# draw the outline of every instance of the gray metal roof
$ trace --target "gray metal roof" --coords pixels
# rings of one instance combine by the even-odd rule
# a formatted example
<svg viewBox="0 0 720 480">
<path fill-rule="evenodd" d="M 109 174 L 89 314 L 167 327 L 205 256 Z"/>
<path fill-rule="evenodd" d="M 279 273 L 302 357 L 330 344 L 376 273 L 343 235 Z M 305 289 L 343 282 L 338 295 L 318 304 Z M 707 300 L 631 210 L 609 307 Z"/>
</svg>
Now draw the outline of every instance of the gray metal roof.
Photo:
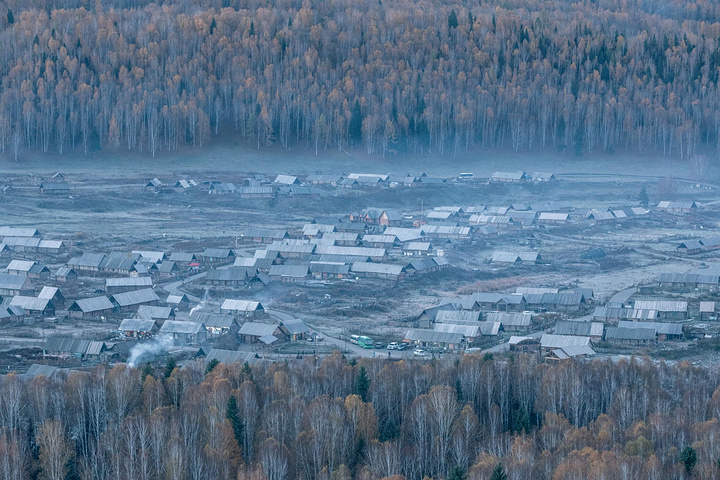
<svg viewBox="0 0 720 480">
<path fill-rule="evenodd" d="M 325 254 L 334 255 L 349 255 L 356 256 L 379 257 L 384 257 L 387 251 L 383 248 L 358 247 L 340 246 L 329 246 L 317 245 L 315 251 L 316 253 L 321 255 Z"/>
<path fill-rule="evenodd" d="M 309 333 L 310 329 L 304 322 L 298 319 L 290 319 L 282 322 L 282 326 L 287 330 L 289 334 L 294 335 L 305 333 Z"/>
<path fill-rule="evenodd" d="M 54 287 L 44 286 L 41 291 L 37 296 L 39 298 L 48 299 L 52 299 L 56 297 L 56 296 L 61 297 L 63 296 L 61 295 L 58 296 L 59 290 L 57 287 Z"/>
<path fill-rule="evenodd" d="M 647 328 L 656 330 L 658 334 L 680 336 L 684 333 L 682 324 L 676 323 L 628 321 L 619 321 L 617 327 L 631 329 L 640 329 Z"/>
<path fill-rule="evenodd" d="M 7 269 L 9 270 L 26 272 L 30 271 L 30 270 L 35 263 L 34 261 L 17 260 L 13 260 L 8 264 Z"/>
<path fill-rule="evenodd" d="M 456 345 L 461 343 L 463 338 L 463 334 L 457 333 L 439 332 L 430 330 L 410 329 L 405 336 L 405 340 L 414 341 L 433 343 L 451 344 Z"/>
<path fill-rule="evenodd" d="M 163 324 L 160 329 L 160 334 L 197 334 L 200 330 L 204 328 L 204 325 L 201 323 L 186 321 L 166 320 Z"/>
<path fill-rule="evenodd" d="M 688 306 L 687 301 L 663 300 L 636 300 L 634 303 L 634 309 L 651 310 L 655 310 L 661 312 L 687 312 Z"/>
<path fill-rule="evenodd" d="M 405 242 L 418 240 L 422 239 L 422 230 L 420 229 L 407 228 L 397 227 L 387 227 L 382 234 L 386 235 L 390 235 L 394 236 L 401 242 Z"/>
<path fill-rule="evenodd" d="M 76 300 L 73 305 L 71 305 L 70 310 L 77 310 L 73 306 L 74 304 L 80 310 L 84 313 L 90 313 L 100 311 L 108 310 L 112 310 L 114 307 L 109 298 L 105 296 L 98 297 L 81 299 Z"/>
<path fill-rule="evenodd" d="M 272 265 L 269 270 L 269 274 L 271 277 L 276 276 L 282 277 L 303 278 L 309 275 L 309 265 Z"/>
<path fill-rule="evenodd" d="M 491 262 L 496 263 L 519 263 L 522 261 L 517 253 L 509 252 L 504 252 L 498 251 L 493 253 L 491 260 Z"/>
<path fill-rule="evenodd" d="M 653 328 L 631 328 L 607 327 L 605 336 L 606 340 L 630 340 L 643 341 L 654 340 L 658 331 Z"/>
<path fill-rule="evenodd" d="M 151 277 L 123 277 L 119 278 L 106 278 L 106 287 L 151 287 L 153 283 Z"/>
<path fill-rule="evenodd" d="M 236 267 L 229 267 L 231 268 L 212 269 L 208 270 L 206 275 L 205 280 L 210 281 L 244 281 L 250 278 L 254 278 L 257 272 L 254 268 Z"/>
<path fill-rule="evenodd" d="M 18 227 L 14 227 L 4 226 L 0 228 L 0 237 L 33 237 L 39 235 L 38 230 L 34 228 Z"/>
<path fill-rule="evenodd" d="M 233 324 L 237 325 L 237 322 L 233 316 L 229 315 L 207 314 L 199 314 L 193 316 L 192 319 L 193 321 L 204 324 L 205 327 L 218 328 L 232 328 Z"/>
<path fill-rule="evenodd" d="M 173 295 L 171 294 L 166 298 L 165 303 L 168 304 L 178 304 L 184 301 L 189 302 L 188 296 L 184 294 L 180 295 Z"/>
<path fill-rule="evenodd" d="M 229 249 L 221 248 L 205 248 L 201 255 L 204 257 L 217 258 L 227 258 L 231 256 L 233 252 Z"/>
<path fill-rule="evenodd" d="M 573 345 L 591 345 L 591 341 L 589 337 L 585 336 L 558 335 L 548 334 L 543 334 L 541 338 L 541 346 L 544 348 L 561 348 Z"/>
<path fill-rule="evenodd" d="M 604 325 L 599 322 L 583 322 L 585 321 L 558 320 L 555 325 L 554 332 L 557 335 L 568 335 L 591 336 L 602 336 Z"/>
<path fill-rule="evenodd" d="M 241 327 L 238 333 L 240 335 L 246 335 L 260 337 L 267 335 L 272 335 L 280 326 L 276 324 L 270 324 L 250 322 L 245 322 Z"/>
<path fill-rule="evenodd" d="M 159 298 L 155 292 L 150 288 L 149 289 L 145 289 L 122 293 L 114 294 L 112 297 L 116 303 L 122 307 L 155 301 L 159 301 Z"/>
<path fill-rule="evenodd" d="M 89 253 L 85 252 L 79 257 L 75 257 L 68 262 L 68 265 L 75 265 L 79 266 L 86 267 L 98 268 L 105 257 L 104 254 Z"/>
<path fill-rule="evenodd" d="M 456 324 L 448 323 L 435 323 L 433 326 L 433 331 L 438 332 L 459 334 L 464 337 L 475 338 L 480 337 L 482 334 L 479 325 Z"/>
<path fill-rule="evenodd" d="M 326 263 L 314 261 L 310 261 L 310 269 L 313 274 L 320 273 L 340 275 L 348 275 L 350 268 L 350 266 L 346 264 L 338 262 Z"/>
<path fill-rule="evenodd" d="M 246 312 L 253 311 L 264 310 L 263 306 L 257 301 L 242 300 L 226 299 L 223 303 L 221 307 L 221 311 L 225 310 L 230 311 L 242 311 Z"/>
<path fill-rule="evenodd" d="M 528 313 L 519 313 L 497 312 L 486 313 L 486 317 L 488 321 L 499 322 L 508 327 L 527 327 L 531 326 L 532 320 L 532 314 Z"/>
<path fill-rule="evenodd" d="M 172 307 L 167 307 L 144 305 L 140 305 L 136 314 L 137 318 L 152 319 L 159 319 L 164 320 L 168 319 L 173 316 L 174 313 Z"/>
<path fill-rule="evenodd" d="M 478 311 L 468 310 L 441 310 L 436 314 L 435 322 L 440 323 L 470 322 L 476 323 L 479 322 L 482 314 Z"/>
<path fill-rule="evenodd" d="M 403 266 L 390 264 L 378 263 L 360 262 L 358 263 L 353 263 L 351 269 L 353 273 L 384 274 L 382 275 L 399 276 L 403 271 Z"/>
<path fill-rule="evenodd" d="M 221 363 L 227 365 L 235 363 L 245 363 L 249 357 L 254 356 L 254 354 L 250 352 L 244 352 L 212 348 L 207 355 L 205 361 L 209 362 L 213 360 L 217 360 Z"/>
<path fill-rule="evenodd" d="M 505 172 L 499 171 L 492 173 L 492 179 L 499 179 L 518 180 L 522 179 L 526 177 L 525 171 Z"/>
<path fill-rule="evenodd" d="M 146 332 L 150 332 L 157 327 L 157 323 L 153 319 L 149 318 L 133 318 L 129 319 L 124 319 L 117 330 L 121 331 Z"/>
<path fill-rule="evenodd" d="M 60 353 L 67 353 L 85 355 L 91 342 L 91 340 L 79 339 L 71 337 L 49 337 L 45 343 L 44 350 L 53 353 L 57 352 Z"/>
<path fill-rule="evenodd" d="M 175 252 L 170 254 L 169 260 L 176 262 L 191 262 L 195 260 L 195 254 L 191 253 L 181 252 Z"/>
<path fill-rule="evenodd" d="M 65 277 L 71 273 L 75 273 L 74 270 L 68 267 L 59 267 L 55 274 L 55 277 Z"/>
<path fill-rule="evenodd" d="M 58 368 L 57 366 L 44 365 L 36 364 L 32 364 L 28 370 L 25 374 L 26 377 L 31 377 L 40 376 L 51 377 L 57 372 Z"/>
<path fill-rule="evenodd" d="M 48 306 L 50 299 L 46 298 L 40 298 L 24 296 L 14 296 L 10 301 L 10 306 L 18 306 L 22 308 L 27 311 L 37 311 L 41 312 L 45 310 Z"/>
</svg>

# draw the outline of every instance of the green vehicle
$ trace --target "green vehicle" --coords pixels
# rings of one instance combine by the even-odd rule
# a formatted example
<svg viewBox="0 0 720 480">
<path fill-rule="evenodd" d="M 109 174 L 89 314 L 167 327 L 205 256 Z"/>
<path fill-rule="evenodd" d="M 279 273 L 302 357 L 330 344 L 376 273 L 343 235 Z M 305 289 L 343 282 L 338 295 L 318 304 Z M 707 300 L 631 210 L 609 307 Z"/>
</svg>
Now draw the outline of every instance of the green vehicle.
<svg viewBox="0 0 720 480">
<path fill-rule="evenodd" d="M 358 345 L 362 347 L 362 348 L 371 349 L 375 347 L 374 342 L 370 337 L 364 336 L 359 336 L 358 339 Z"/>
</svg>

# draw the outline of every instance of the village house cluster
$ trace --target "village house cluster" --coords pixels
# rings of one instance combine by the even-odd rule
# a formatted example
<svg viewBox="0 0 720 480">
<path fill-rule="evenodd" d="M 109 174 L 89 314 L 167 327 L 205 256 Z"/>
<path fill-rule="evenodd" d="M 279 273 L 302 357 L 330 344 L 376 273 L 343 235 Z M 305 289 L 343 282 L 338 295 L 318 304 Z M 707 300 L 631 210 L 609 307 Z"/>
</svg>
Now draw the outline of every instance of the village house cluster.
<svg viewBox="0 0 720 480">
<path fill-rule="evenodd" d="M 426 205 L 422 193 L 445 188 L 549 188 L 559 180 L 553 173 L 495 172 L 484 179 L 468 173 L 446 178 L 417 175 L 371 174 L 249 175 L 240 184 L 211 180 L 152 178 L 138 188 L 157 195 L 233 195 L 240 199 L 315 196 L 342 189 L 360 192 L 418 188 L 418 209 L 372 205 L 340 214 L 319 216 L 302 222 L 264 222 L 235 229 L 221 241 L 196 242 L 193 248 L 154 249 L 106 247 L 89 239 L 43 234 L 33 227 L 0 226 L 0 255 L 5 269 L 0 274 L 0 322 L 7 326 L 52 325 L 46 339 L 29 340 L 42 349 L 42 361 L 75 359 L 82 362 L 127 361 L 138 344 L 159 345 L 162 353 L 182 359 L 204 356 L 222 361 L 253 362 L 268 352 L 290 353 L 284 345 L 291 344 L 295 350 L 316 350 L 314 342 L 323 335 L 303 322 L 302 315 L 274 311 L 273 284 L 289 289 L 342 287 L 360 290 L 367 287 L 392 288 L 460 272 L 454 262 L 478 255 L 488 271 L 532 274 L 552 265 L 558 254 L 544 251 L 540 235 L 621 226 L 696 215 L 703 207 L 695 201 L 661 201 L 651 206 L 628 205 L 592 208 L 561 200 L 433 205 L 430 194 Z M 684 273 L 658 272 L 657 283 L 637 285 L 631 293 L 602 302 L 590 287 L 531 285 L 445 297 L 394 324 L 399 330 L 365 346 L 377 349 L 406 347 L 435 353 L 506 349 L 536 353 L 555 360 L 591 356 L 614 349 L 629 352 L 708 336 L 707 323 L 717 319 L 714 296 L 720 284 L 720 267 L 702 264 Z M 719 238 L 709 234 L 681 239 L 675 250 L 678 255 L 710 258 L 720 245 Z M 83 189 L 58 172 L 40 184 L 40 195 L 74 195 Z M 605 256 L 605 246 L 588 247 L 578 258 L 586 264 L 598 264 Z M 344 342 L 365 333 L 356 327 L 334 334 Z M 4 195 L 27 194 L 27 190 L 7 183 Z M 86 331 L 69 328 L 72 324 L 86 326 Z"/>
</svg>

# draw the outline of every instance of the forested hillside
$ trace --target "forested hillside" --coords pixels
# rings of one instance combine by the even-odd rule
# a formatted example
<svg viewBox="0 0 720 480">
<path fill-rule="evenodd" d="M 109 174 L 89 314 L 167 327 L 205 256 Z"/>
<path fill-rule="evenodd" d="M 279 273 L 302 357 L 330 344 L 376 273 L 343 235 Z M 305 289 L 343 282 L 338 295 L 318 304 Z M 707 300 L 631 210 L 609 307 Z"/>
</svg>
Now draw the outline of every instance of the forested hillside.
<svg viewBox="0 0 720 480">
<path fill-rule="evenodd" d="M 720 453 L 720 391 L 717 372 L 684 364 L 670 366 L 642 361 L 536 364 L 534 355 L 499 360 L 470 354 L 457 361 L 404 361 L 364 360 L 354 365 L 338 354 L 317 363 L 311 357 L 303 362 L 257 367 L 197 363 L 189 368 L 133 369 L 120 365 L 109 370 L 102 366 L 89 373 L 74 373 L 65 380 L 40 376 L 28 381 L 11 374 L 0 379 L 0 479 L 24 480 L 36 477 L 49 479 L 300 480 L 458 479 L 573 480 L 718 478 Z"/>
<path fill-rule="evenodd" d="M 715 149 L 720 141 L 720 92 L 717 87 L 720 64 L 720 3 L 701 0 L 583 0 L 524 0 L 454 1 L 338 0 L 328 1 L 196 0 L 148 2 L 143 0 L 5 0 L 0 6 L 0 152 L 27 148 L 50 153 L 123 149 L 155 154 L 189 145 L 199 149 L 210 142 L 243 141 L 258 148 L 297 146 L 315 151 L 353 148 L 384 156 L 407 152 L 450 156 L 476 146 L 519 151 L 566 150 L 571 154 L 626 149 L 687 158 L 701 148 Z"/>
</svg>

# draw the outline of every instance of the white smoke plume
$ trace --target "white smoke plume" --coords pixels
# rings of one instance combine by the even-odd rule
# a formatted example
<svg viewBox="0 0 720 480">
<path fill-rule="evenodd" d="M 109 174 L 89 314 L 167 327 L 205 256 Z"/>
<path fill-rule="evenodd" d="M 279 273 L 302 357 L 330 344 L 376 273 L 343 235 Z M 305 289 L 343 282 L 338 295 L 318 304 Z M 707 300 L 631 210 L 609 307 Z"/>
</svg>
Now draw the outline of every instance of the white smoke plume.
<svg viewBox="0 0 720 480">
<path fill-rule="evenodd" d="M 189 315 L 190 317 L 195 312 L 202 309 L 207 304 L 209 297 L 209 291 L 206 287 L 204 295 L 199 304 L 195 306 L 190 310 Z"/>
<path fill-rule="evenodd" d="M 172 336 L 168 335 L 161 335 L 156 337 L 151 341 L 136 344 L 130 351 L 130 355 L 127 363 L 129 367 L 136 367 L 139 360 L 143 357 L 149 355 L 158 355 L 167 351 L 173 344 Z"/>
</svg>

